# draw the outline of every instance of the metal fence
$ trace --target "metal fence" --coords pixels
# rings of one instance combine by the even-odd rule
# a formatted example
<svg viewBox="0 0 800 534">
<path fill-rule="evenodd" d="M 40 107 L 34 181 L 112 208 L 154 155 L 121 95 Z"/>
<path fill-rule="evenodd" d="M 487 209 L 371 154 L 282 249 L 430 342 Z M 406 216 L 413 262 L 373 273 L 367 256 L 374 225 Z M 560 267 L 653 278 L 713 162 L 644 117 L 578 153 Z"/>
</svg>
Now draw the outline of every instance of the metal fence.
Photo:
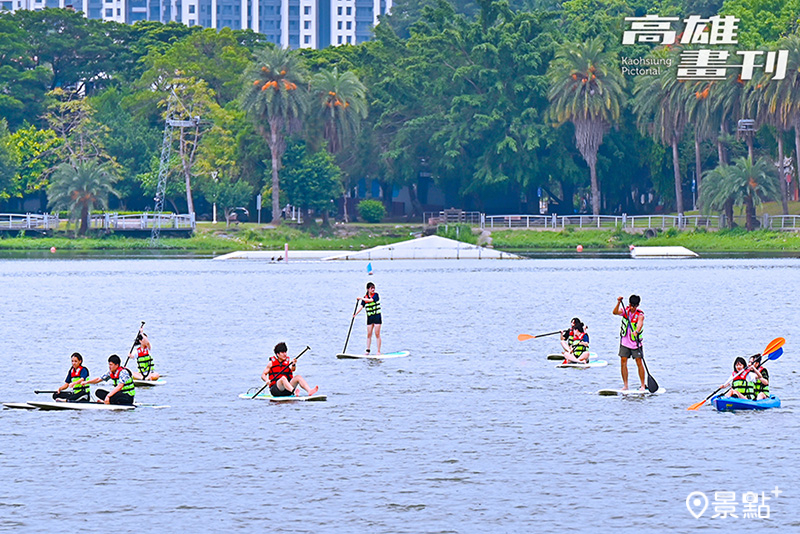
<svg viewBox="0 0 800 534">
<path fill-rule="evenodd" d="M 57 229 L 60 223 L 59 217 L 48 214 L 28 214 L 0 214 L 0 229 L 5 230 L 44 230 Z"/>
<path fill-rule="evenodd" d="M 151 213 L 147 213 L 127 215 L 120 215 L 116 213 L 106 213 L 99 215 L 92 215 L 90 223 L 90 228 L 94 229 L 115 230 L 143 230 L 150 229 L 159 224 L 162 229 L 195 229 L 196 223 L 194 214 L 178 214 L 164 213 L 157 215 Z"/>
<path fill-rule="evenodd" d="M 554 215 L 480 215 L 480 227 L 492 229 L 515 228 L 548 229 L 583 228 L 611 229 L 619 227 L 626 230 L 665 229 L 673 228 L 684 229 L 702 228 L 711 229 L 720 229 L 728 226 L 725 215 L 643 215 L 629 216 L 624 214 L 619 216 L 605 215 L 596 216 L 590 215 L 578 215 L 560 216 Z M 757 219 L 757 224 L 760 228 L 778 230 L 800 230 L 800 215 L 772 215 L 764 214 Z M 746 223 L 746 215 L 734 215 L 734 224 L 744 227 Z"/>
</svg>

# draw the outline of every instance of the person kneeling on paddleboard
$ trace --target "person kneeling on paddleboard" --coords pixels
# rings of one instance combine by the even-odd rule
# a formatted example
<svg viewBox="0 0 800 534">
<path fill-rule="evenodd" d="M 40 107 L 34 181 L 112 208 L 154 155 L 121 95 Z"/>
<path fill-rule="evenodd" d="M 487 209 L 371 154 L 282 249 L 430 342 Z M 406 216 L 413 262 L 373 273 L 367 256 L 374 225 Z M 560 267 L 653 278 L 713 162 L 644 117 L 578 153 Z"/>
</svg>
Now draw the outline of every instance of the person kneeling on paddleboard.
<svg viewBox="0 0 800 534">
<path fill-rule="evenodd" d="M 96 396 L 106 404 L 123 405 L 134 405 L 135 388 L 131 372 L 127 368 L 122 367 L 120 357 L 113 353 L 108 359 L 109 372 L 101 377 L 86 381 L 82 379 L 81 384 L 96 384 L 102 381 L 106 381 L 111 380 L 115 387 L 109 392 L 105 390 L 99 389 L 95 392 Z"/>
<path fill-rule="evenodd" d="M 377 354 L 381 355 L 381 337 L 380 335 L 382 323 L 382 317 L 379 296 L 375 290 L 375 283 L 369 282 L 366 286 L 367 292 L 365 296 L 356 298 L 361 302 L 361 307 L 353 315 L 354 318 L 362 309 L 366 308 L 367 324 L 367 344 L 365 353 L 370 355 L 370 350 L 373 330 L 375 334 L 377 346 Z"/>
<path fill-rule="evenodd" d="M 82 382 L 89 378 L 89 372 L 87 368 L 83 367 L 83 356 L 76 352 L 71 355 L 71 366 L 66 376 L 64 383 L 56 391 L 52 396 L 54 400 L 63 399 L 69 402 L 86 402 L 90 401 L 90 387 Z M 71 387 L 73 391 L 64 391 Z"/>
<path fill-rule="evenodd" d="M 753 372 L 750 378 L 754 378 L 753 383 L 753 392 L 756 400 L 760 400 L 768 398 L 770 396 L 769 389 L 769 374 L 767 369 L 761 365 L 761 355 L 757 354 L 750 357 L 750 362 Z"/>
<path fill-rule="evenodd" d="M 588 349 L 589 345 L 589 335 L 585 331 L 585 325 L 577 318 L 573 320 L 573 326 L 570 335 L 569 348 L 563 352 L 565 359 L 565 363 L 569 362 L 576 363 L 588 363 L 589 353 Z"/>
<path fill-rule="evenodd" d="M 630 295 L 628 307 L 622 305 L 623 297 L 618 297 L 616 305 L 612 313 L 623 317 L 620 332 L 620 340 L 619 355 L 621 359 L 621 374 L 623 381 L 623 391 L 628 389 L 628 358 L 633 358 L 637 365 L 638 373 L 641 383 L 640 391 L 646 390 L 645 371 L 643 364 L 643 349 L 641 344 L 644 316 L 644 312 L 638 308 L 641 298 L 637 295 Z"/>
<path fill-rule="evenodd" d="M 150 352 L 152 349 L 149 339 L 145 333 L 141 329 L 133 346 L 137 348 L 136 360 L 139 372 L 132 372 L 133 379 L 150 380 L 156 381 L 161 376 L 153 370 L 153 361 Z M 131 351 L 129 358 L 135 357 Z"/>
<path fill-rule="evenodd" d="M 737 357 L 734 362 L 734 370 L 729 380 L 720 387 L 726 387 L 729 383 L 731 388 L 724 396 L 752 400 L 756 397 L 753 392 L 753 383 L 747 380 L 747 378 L 750 368 L 743 357 Z"/>
<path fill-rule="evenodd" d="M 298 386 L 305 390 L 309 396 L 314 395 L 319 390 L 318 386 L 311 388 L 302 376 L 293 374 L 296 369 L 296 359 L 289 359 L 287 352 L 288 350 L 286 343 L 280 342 L 274 348 L 275 356 L 271 357 L 269 365 L 265 369 L 261 376 L 262 380 L 269 383 L 270 394 L 274 397 L 293 396 Z"/>
</svg>

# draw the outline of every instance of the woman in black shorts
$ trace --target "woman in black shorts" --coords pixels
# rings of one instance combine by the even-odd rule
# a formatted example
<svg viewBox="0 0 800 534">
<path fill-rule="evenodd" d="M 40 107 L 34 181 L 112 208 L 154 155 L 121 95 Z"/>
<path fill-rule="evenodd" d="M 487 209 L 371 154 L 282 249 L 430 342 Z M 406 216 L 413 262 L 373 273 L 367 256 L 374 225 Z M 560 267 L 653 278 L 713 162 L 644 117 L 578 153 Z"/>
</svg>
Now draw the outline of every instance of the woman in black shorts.
<svg viewBox="0 0 800 534">
<path fill-rule="evenodd" d="M 366 308 L 367 324 L 367 341 L 366 354 L 370 354 L 371 342 L 373 331 L 377 342 L 377 354 L 381 354 L 381 337 L 380 335 L 382 320 L 379 296 L 375 289 L 374 283 L 369 282 L 366 287 L 367 291 L 366 295 L 357 299 L 361 301 L 361 306 L 354 315 L 354 318 L 362 309 Z"/>
</svg>

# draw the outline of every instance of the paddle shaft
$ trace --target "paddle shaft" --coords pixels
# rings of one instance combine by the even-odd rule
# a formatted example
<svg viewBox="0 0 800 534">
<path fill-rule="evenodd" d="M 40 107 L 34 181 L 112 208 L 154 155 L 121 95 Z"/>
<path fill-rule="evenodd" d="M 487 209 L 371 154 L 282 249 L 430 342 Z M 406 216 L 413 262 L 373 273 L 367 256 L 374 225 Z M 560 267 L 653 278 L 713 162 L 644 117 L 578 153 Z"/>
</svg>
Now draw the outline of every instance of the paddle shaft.
<svg viewBox="0 0 800 534">
<path fill-rule="evenodd" d="M 127 358 L 123 367 L 127 367 L 130 357 L 130 355 L 134 349 L 139 338 L 139 334 L 142 330 L 145 323 L 145 321 L 141 321 L 139 332 L 138 332 L 130 350 Z"/>
<path fill-rule="evenodd" d="M 354 322 L 355 316 L 355 314 L 358 309 L 359 300 L 357 298 L 353 313 L 353 316 L 351 317 L 351 321 L 342 353 L 346 353 L 346 349 L 348 345 L 350 336 Z"/>
<path fill-rule="evenodd" d="M 646 372 L 647 380 L 647 389 L 650 393 L 654 393 L 658 390 L 659 386 L 655 379 L 651 375 L 647 366 L 646 361 L 643 354 L 641 342 L 639 340 L 637 334 L 637 350 L 641 350 L 641 358 Z M 622 309 L 623 315 L 626 319 L 626 326 L 627 330 L 633 331 L 631 321 L 626 311 L 626 307 L 623 305 Z M 622 304 L 621 300 L 619 304 Z"/>
<path fill-rule="evenodd" d="M 58 391 L 54 390 L 34 390 L 34 393 L 37 394 L 51 394 L 58 393 Z"/>
<path fill-rule="evenodd" d="M 250 398 L 252 399 L 256 398 L 264 389 L 266 389 L 269 384 L 268 380 L 263 387 Z M 299 354 L 294 359 L 295 361 L 311 348 L 307 345 L 306 348 Z"/>
</svg>

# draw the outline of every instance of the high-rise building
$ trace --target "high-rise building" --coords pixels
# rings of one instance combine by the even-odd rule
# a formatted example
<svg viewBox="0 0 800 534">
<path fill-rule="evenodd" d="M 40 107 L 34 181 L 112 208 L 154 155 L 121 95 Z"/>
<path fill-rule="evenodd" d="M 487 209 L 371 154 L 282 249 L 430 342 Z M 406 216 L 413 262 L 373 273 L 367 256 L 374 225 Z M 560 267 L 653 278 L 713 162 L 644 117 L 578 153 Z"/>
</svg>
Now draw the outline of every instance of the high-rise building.
<svg viewBox="0 0 800 534">
<path fill-rule="evenodd" d="M 139 21 L 181 22 L 187 25 L 219 29 L 226 27 L 233 29 L 250 29 L 265 36 L 267 40 L 288 48 L 323 48 L 330 45 L 360 44 L 371 38 L 371 28 L 378 24 L 378 17 L 391 11 L 393 0 L 0 0 L 0 10 L 11 11 L 24 10 L 40 10 L 46 8 L 70 8 L 84 13 L 88 18 L 132 24 Z"/>
</svg>

